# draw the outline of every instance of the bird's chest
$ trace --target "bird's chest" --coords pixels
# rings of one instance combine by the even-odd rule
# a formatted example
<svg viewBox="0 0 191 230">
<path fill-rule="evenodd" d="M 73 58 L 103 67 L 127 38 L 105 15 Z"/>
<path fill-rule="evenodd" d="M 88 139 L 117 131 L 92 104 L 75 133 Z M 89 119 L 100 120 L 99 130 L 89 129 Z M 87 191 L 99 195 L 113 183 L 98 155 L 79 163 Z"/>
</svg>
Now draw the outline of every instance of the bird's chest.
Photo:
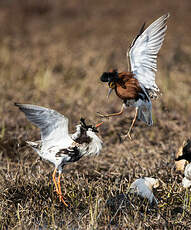
<svg viewBox="0 0 191 230">
<path fill-rule="evenodd" d="M 91 137 L 87 136 L 87 134 L 85 133 L 81 133 L 81 135 L 77 138 L 75 140 L 76 143 L 81 144 L 85 143 L 88 144 L 91 142 Z"/>
<path fill-rule="evenodd" d="M 57 162 L 59 162 L 59 164 L 63 165 L 78 161 L 84 155 L 88 152 L 88 145 L 83 143 L 84 144 L 80 144 L 76 143 L 77 144 L 69 147 L 70 148 L 64 149 L 60 149 L 55 155 Z"/>
<path fill-rule="evenodd" d="M 138 100 L 139 96 L 139 93 L 143 90 L 135 83 L 137 82 L 132 81 L 129 81 L 125 82 L 124 86 L 118 85 L 117 85 L 115 89 L 117 96 L 121 98 L 123 100 L 129 100 L 129 102 L 130 104 L 135 101 Z"/>
</svg>

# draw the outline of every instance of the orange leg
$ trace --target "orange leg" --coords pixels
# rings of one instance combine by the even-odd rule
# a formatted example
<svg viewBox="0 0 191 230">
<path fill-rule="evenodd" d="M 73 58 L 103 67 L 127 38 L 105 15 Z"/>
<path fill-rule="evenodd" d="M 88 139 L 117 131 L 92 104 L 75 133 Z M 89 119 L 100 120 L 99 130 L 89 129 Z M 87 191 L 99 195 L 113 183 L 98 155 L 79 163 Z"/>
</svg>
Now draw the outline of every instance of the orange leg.
<svg viewBox="0 0 191 230">
<path fill-rule="evenodd" d="M 54 182 L 57 194 L 59 194 L 58 186 L 56 181 L 55 177 L 57 170 L 57 169 L 56 167 L 52 175 L 53 181 Z"/>
<path fill-rule="evenodd" d="M 61 174 L 59 174 L 58 179 L 58 186 L 59 196 L 60 202 L 62 202 L 67 208 L 68 206 L 64 200 L 62 196 L 62 193 L 60 184 L 60 180 Z"/>
<path fill-rule="evenodd" d="M 111 114 L 108 114 L 104 115 L 98 112 L 97 112 L 100 117 L 104 118 L 108 118 L 112 116 L 118 116 L 122 114 L 124 110 L 124 106 L 122 104 L 121 110 L 119 112 Z"/>
<path fill-rule="evenodd" d="M 55 185 L 56 191 L 59 197 L 60 201 L 62 201 L 67 208 L 68 206 L 63 199 L 61 189 L 60 183 L 60 179 L 61 175 L 59 173 L 58 182 L 57 184 L 55 177 L 57 170 L 57 169 L 56 167 L 52 175 L 53 181 Z"/>
<path fill-rule="evenodd" d="M 130 133 L 133 127 L 137 117 L 138 110 L 137 106 L 136 108 L 135 115 L 130 127 L 128 131 L 128 133 L 123 137 L 126 138 L 128 136 L 131 141 L 131 138 Z"/>
</svg>

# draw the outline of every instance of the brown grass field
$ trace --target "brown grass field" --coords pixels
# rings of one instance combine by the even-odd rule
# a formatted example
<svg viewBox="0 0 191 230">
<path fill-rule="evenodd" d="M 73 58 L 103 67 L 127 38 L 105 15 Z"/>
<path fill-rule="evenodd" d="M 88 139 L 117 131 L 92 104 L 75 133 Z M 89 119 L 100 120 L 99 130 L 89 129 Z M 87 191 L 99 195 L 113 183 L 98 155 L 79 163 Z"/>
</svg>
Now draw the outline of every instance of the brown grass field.
<svg viewBox="0 0 191 230">
<path fill-rule="evenodd" d="M 175 153 L 184 140 L 191 136 L 191 45 L 190 40 L 191 4 L 190 0 L 160 0 L 135 1 L 127 0 L 103 0 L 91 1 L 81 0 L 77 1 L 45 0 L 1 0 L 0 5 L 0 229 L 129 229 L 191 229 L 191 191 L 181 187 L 182 173 L 176 172 L 174 163 Z M 40 135 L 39 130 L 26 120 L 25 116 L 14 106 L 14 102 L 35 104 L 55 109 L 70 118 L 70 133 L 82 116 L 95 124 L 101 120 L 95 112 L 114 112 L 119 110 L 122 102 L 113 94 L 108 102 L 106 97 L 108 88 L 106 84 L 101 83 L 99 79 L 100 75 L 111 68 L 117 68 L 122 71 L 127 70 L 126 51 L 143 22 L 149 24 L 159 17 L 169 11 L 171 15 L 168 21 L 168 31 L 158 59 L 158 70 L 156 80 L 163 94 L 159 100 L 153 102 L 153 117 L 154 125 L 148 128 L 144 123 L 137 121 L 132 134 L 133 139 L 120 143 L 118 134 L 127 132 L 134 114 L 134 110 L 129 108 L 122 117 L 107 119 L 100 129 L 100 136 L 104 143 L 104 147 L 100 155 L 94 158 L 82 158 L 79 162 L 66 166 L 63 171 L 62 182 L 62 189 L 65 193 L 65 200 L 69 205 L 68 209 L 60 202 L 55 192 L 51 176 L 54 168 L 51 164 L 41 160 L 36 153 L 25 144 L 25 140 L 37 140 Z M 153 191 L 159 202 L 158 208 L 149 206 L 148 203 L 129 203 L 119 206 L 121 194 L 127 194 L 130 184 L 136 179 L 143 176 L 151 176 L 159 179 L 161 185 Z"/>
</svg>

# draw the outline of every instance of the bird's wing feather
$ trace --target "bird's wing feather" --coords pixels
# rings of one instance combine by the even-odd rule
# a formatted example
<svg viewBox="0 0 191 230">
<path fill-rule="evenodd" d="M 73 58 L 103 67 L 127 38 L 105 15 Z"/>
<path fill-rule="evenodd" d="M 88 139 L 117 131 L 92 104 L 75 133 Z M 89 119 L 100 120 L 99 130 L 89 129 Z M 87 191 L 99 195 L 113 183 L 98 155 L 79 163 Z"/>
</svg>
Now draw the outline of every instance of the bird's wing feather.
<svg viewBox="0 0 191 230">
<path fill-rule="evenodd" d="M 151 24 L 147 29 L 136 37 L 133 42 L 127 55 L 130 59 L 131 69 L 138 81 L 143 84 L 145 88 L 150 89 L 155 91 L 159 91 L 158 87 L 155 82 L 155 73 L 157 70 L 157 55 L 162 45 L 167 27 L 166 23 L 169 16 L 169 14 L 167 14 L 162 16 Z"/>
<path fill-rule="evenodd" d="M 50 141 L 50 140 L 54 141 L 54 140 L 58 141 L 62 138 L 63 139 L 67 137 L 68 137 L 68 118 L 54 110 L 46 108 L 39 106 L 28 104 L 21 104 L 15 103 L 16 107 L 17 105 L 21 111 L 24 112 L 28 120 L 32 122 L 35 125 L 40 128 L 41 132 L 41 137 L 43 141 Z"/>
</svg>

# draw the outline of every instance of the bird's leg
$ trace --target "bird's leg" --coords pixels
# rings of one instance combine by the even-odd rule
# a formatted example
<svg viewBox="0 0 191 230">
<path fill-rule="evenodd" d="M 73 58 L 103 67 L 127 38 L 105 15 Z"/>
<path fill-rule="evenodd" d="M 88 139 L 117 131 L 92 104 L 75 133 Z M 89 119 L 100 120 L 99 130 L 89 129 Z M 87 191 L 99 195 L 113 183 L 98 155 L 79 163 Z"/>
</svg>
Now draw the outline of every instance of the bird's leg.
<svg viewBox="0 0 191 230">
<path fill-rule="evenodd" d="M 54 182 L 57 194 L 59 194 L 58 186 L 55 178 L 56 173 L 57 169 L 56 167 L 52 175 L 53 181 Z"/>
<path fill-rule="evenodd" d="M 62 202 L 67 208 L 68 206 L 64 200 L 62 196 L 62 193 L 60 183 L 61 173 L 59 173 L 58 180 L 58 186 L 59 196 L 60 202 Z"/>
<path fill-rule="evenodd" d="M 124 106 L 122 104 L 121 110 L 119 112 L 111 114 L 108 114 L 104 115 L 98 112 L 97 113 L 100 117 L 104 118 L 108 118 L 112 116 L 118 116 L 122 114 L 124 110 Z"/>
<path fill-rule="evenodd" d="M 136 108 L 135 115 L 130 127 L 128 131 L 128 133 L 123 137 L 126 138 L 128 136 L 131 141 L 131 138 L 130 133 L 133 127 L 137 117 L 138 110 L 137 106 Z"/>
</svg>

